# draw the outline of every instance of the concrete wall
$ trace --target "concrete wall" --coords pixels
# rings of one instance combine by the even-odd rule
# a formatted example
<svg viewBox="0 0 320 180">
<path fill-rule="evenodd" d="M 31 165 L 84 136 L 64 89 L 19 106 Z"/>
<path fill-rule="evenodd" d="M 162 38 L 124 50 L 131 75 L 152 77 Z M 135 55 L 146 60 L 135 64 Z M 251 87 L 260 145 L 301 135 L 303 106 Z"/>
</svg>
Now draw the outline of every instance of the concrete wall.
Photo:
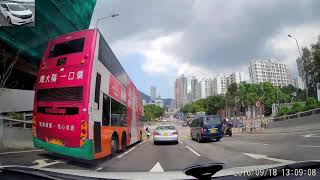
<svg viewBox="0 0 320 180">
<path fill-rule="evenodd" d="M 10 127 L 4 126 L 3 131 L 3 135 L 2 142 L 0 145 L 0 151 L 5 151 L 9 149 L 28 149 L 33 148 L 32 137 L 32 133 L 31 129 L 26 129 L 15 127 Z"/>
<path fill-rule="evenodd" d="M 15 111 L 13 112 L 27 111 L 31 111 L 33 110 L 34 96 L 34 91 L 32 90 L 28 90 L 10 89 L 4 89 L 0 97 L 0 113 L 6 112 L 10 112 Z M 1 88 L 0 90 L 1 92 Z"/>
</svg>

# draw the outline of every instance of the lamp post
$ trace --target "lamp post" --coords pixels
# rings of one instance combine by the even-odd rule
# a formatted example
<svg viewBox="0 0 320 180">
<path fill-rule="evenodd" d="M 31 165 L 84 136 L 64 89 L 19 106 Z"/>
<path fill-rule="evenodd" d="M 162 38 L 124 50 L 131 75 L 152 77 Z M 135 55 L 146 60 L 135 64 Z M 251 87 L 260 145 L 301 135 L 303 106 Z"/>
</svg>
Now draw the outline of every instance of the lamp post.
<svg viewBox="0 0 320 180">
<path fill-rule="evenodd" d="M 296 43 L 300 57 L 301 61 L 302 59 L 303 61 L 301 52 L 300 50 L 300 47 L 296 38 L 289 34 L 288 33 L 288 37 L 289 37 L 295 40 L 296 42 Z M 308 98 L 308 90 L 307 86 L 306 77 L 304 80 L 305 82 L 306 96 L 307 100 Z"/>
<path fill-rule="evenodd" d="M 119 14 L 111 14 L 113 15 L 105 16 L 107 17 L 98 18 L 96 22 L 96 29 L 98 27 L 99 21 L 105 19 L 109 18 L 113 18 L 119 16 Z"/>
</svg>

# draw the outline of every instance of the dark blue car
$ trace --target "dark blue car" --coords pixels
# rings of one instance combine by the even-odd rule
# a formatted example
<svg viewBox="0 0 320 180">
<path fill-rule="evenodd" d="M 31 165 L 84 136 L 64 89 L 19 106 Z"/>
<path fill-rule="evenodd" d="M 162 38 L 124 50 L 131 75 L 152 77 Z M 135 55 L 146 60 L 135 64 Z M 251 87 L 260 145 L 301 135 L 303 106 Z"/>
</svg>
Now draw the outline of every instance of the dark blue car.
<svg viewBox="0 0 320 180">
<path fill-rule="evenodd" d="M 217 141 L 218 141 L 223 137 L 222 128 L 222 120 L 221 116 L 217 115 L 207 115 L 209 116 L 204 116 L 194 119 L 190 125 L 190 133 L 191 137 L 194 141 L 195 138 L 198 142 L 204 142 L 202 141 L 214 139 Z"/>
</svg>

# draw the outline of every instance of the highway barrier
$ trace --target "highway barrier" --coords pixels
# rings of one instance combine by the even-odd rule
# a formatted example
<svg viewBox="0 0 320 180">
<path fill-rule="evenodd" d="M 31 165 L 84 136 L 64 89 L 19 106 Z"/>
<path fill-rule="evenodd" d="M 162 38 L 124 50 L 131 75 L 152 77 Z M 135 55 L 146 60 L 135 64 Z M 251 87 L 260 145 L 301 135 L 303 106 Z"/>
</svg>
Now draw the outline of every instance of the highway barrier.
<svg viewBox="0 0 320 180">
<path fill-rule="evenodd" d="M 293 119 L 301 117 L 309 116 L 315 114 L 320 114 L 320 108 L 316 108 L 318 109 L 314 109 L 302 112 L 296 113 L 297 114 L 286 115 L 279 117 L 274 118 L 273 121 L 281 121 L 286 120 Z"/>
</svg>

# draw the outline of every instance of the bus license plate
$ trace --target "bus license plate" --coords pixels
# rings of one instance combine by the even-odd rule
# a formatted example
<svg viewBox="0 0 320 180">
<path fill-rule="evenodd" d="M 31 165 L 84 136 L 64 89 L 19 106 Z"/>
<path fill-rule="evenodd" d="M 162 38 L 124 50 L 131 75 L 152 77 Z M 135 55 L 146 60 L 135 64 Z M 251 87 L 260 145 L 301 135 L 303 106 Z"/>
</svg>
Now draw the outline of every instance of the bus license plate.
<svg viewBox="0 0 320 180">
<path fill-rule="evenodd" d="M 211 129 L 211 133 L 216 133 L 216 129 Z"/>
<path fill-rule="evenodd" d="M 62 140 L 53 138 L 49 140 L 49 143 L 57 145 L 59 145 L 63 146 L 64 145 Z"/>
</svg>

